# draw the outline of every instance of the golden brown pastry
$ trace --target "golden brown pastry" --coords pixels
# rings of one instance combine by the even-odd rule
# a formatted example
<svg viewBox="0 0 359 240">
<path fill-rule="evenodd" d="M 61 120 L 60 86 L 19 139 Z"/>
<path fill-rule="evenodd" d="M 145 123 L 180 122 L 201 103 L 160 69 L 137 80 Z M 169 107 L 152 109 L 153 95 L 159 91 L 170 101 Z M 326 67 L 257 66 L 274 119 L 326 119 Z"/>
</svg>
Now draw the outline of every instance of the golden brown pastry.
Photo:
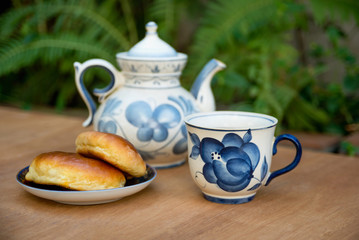
<svg viewBox="0 0 359 240">
<path fill-rule="evenodd" d="M 132 144 L 120 136 L 113 134 L 93 131 L 83 132 L 84 133 L 79 134 L 76 140 L 76 151 L 88 157 L 93 157 L 98 158 L 105 161 L 118 168 L 124 172 L 135 177 L 140 177 L 145 175 L 146 171 L 146 164 L 140 155 Z"/>
<path fill-rule="evenodd" d="M 75 190 L 95 190 L 108 189 L 122 187 L 125 185 L 126 180 L 122 172 L 116 168 L 100 160 L 87 158 L 76 153 L 56 152 L 50 152 L 48 153 L 42 153 L 34 159 L 30 165 L 29 170 L 25 177 L 26 180 L 40 184 L 55 185 Z"/>
</svg>

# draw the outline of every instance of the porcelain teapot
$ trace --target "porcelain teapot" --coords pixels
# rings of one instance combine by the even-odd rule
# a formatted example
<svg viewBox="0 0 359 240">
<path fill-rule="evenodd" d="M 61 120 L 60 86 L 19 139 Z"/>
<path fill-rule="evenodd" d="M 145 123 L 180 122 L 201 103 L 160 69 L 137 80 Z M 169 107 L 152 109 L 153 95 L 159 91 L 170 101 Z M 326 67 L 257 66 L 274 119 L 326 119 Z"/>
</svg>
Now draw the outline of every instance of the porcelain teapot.
<svg viewBox="0 0 359 240">
<path fill-rule="evenodd" d="M 215 59 L 210 60 L 199 74 L 194 83 L 190 92 L 181 87 L 179 78 L 187 60 L 187 54 L 177 52 L 168 44 L 158 37 L 156 23 L 150 21 L 146 26 L 147 33 L 145 37 L 127 52 L 117 53 L 116 58 L 119 66 L 122 71 L 118 71 L 113 65 L 105 60 L 95 59 L 88 60 L 83 63 L 74 62 L 76 86 L 89 111 L 89 115 L 83 124 L 84 128 L 93 124 L 94 130 L 116 134 L 123 137 L 133 144 L 147 163 L 158 168 L 166 168 L 178 166 L 185 162 L 187 155 L 187 135 L 183 119 L 186 115 L 197 112 L 211 111 L 215 110 L 215 101 L 210 85 L 211 80 L 215 73 L 225 68 L 225 64 Z M 96 104 L 84 85 L 84 74 L 90 67 L 101 67 L 107 70 L 111 77 L 110 85 L 102 89 L 94 89 L 93 94 L 98 97 L 99 106 L 97 110 Z"/>
</svg>

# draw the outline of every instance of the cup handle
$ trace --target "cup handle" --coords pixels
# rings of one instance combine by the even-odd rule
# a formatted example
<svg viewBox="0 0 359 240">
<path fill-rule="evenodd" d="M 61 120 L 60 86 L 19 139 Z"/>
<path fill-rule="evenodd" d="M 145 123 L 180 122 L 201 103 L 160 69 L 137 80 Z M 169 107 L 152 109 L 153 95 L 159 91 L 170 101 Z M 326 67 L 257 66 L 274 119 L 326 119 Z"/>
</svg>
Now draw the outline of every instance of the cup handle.
<svg viewBox="0 0 359 240">
<path fill-rule="evenodd" d="M 271 173 L 270 174 L 266 182 L 265 186 L 266 186 L 275 178 L 294 169 L 298 164 L 300 161 L 302 154 L 302 148 L 300 143 L 298 139 L 294 136 L 290 134 L 283 134 L 277 137 L 276 137 L 275 141 L 273 145 L 273 154 L 274 156 L 277 152 L 277 145 L 280 141 L 284 140 L 288 140 L 292 142 L 295 145 L 296 149 L 296 155 L 294 159 L 290 164 L 283 168 L 275 171 Z"/>
</svg>

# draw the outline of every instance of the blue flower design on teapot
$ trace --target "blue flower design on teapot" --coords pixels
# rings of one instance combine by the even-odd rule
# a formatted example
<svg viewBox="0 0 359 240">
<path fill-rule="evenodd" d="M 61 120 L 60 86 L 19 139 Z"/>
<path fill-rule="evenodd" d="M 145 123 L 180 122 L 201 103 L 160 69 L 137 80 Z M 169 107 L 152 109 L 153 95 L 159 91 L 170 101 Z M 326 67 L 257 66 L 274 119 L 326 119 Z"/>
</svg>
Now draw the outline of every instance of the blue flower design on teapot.
<svg viewBox="0 0 359 240">
<path fill-rule="evenodd" d="M 172 128 L 178 125 L 181 120 L 181 116 L 178 110 L 174 106 L 167 104 L 162 104 L 157 106 L 153 112 L 149 104 L 143 101 L 137 101 L 132 103 L 127 107 L 126 112 L 126 120 L 134 126 L 138 128 L 137 133 L 137 138 L 141 141 L 149 141 L 153 140 L 157 142 L 161 142 L 166 140 L 168 136 L 168 129 Z"/>
</svg>

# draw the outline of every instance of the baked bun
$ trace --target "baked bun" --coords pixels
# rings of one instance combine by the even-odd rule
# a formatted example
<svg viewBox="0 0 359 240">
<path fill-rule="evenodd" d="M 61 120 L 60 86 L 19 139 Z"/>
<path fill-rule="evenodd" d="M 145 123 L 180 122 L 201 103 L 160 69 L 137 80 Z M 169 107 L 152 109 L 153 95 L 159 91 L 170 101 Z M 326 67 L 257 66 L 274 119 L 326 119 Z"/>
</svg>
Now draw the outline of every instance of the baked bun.
<svg viewBox="0 0 359 240">
<path fill-rule="evenodd" d="M 125 185 L 126 179 L 121 171 L 110 165 L 99 160 L 87 158 L 76 153 L 56 152 L 50 152 L 48 153 L 42 153 L 34 159 L 30 165 L 29 170 L 25 177 L 26 180 L 40 184 L 55 185 L 74 190 L 95 190 L 108 189 L 122 187 Z"/>
<path fill-rule="evenodd" d="M 84 155 L 88 157 L 97 158 L 105 161 L 114 166 L 118 168 L 122 171 L 132 176 L 136 177 L 140 177 L 145 175 L 146 171 L 146 164 L 140 155 L 132 144 L 123 138 L 117 135 L 113 134 L 94 131 L 82 132 L 84 133 L 79 134 L 76 140 L 76 149 L 77 153 Z"/>
</svg>

